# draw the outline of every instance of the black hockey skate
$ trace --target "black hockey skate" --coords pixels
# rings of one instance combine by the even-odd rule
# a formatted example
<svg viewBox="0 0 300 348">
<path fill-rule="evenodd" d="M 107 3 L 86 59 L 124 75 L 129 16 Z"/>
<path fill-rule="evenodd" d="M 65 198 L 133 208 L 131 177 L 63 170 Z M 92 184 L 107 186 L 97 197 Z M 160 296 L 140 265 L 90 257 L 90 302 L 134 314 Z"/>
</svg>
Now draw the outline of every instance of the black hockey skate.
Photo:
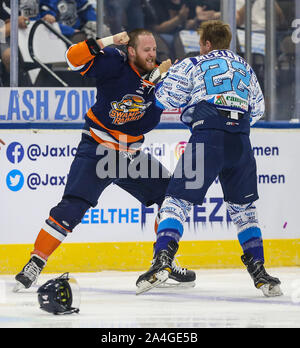
<svg viewBox="0 0 300 348">
<path fill-rule="evenodd" d="M 163 283 L 166 282 L 172 272 L 172 264 L 175 255 L 178 249 L 178 244 L 174 241 L 168 242 L 167 250 L 160 250 L 154 259 L 150 268 L 147 272 L 141 275 L 138 279 L 136 283 L 137 288 L 136 293 L 137 295 L 148 291 L 153 288 L 158 286 Z"/>
<path fill-rule="evenodd" d="M 195 286 L 195 282 L 196 276 L 195 272 L 186 268 L 182 268 L 181 266 L 176 263 L 176 258 L 174 258 L 171 265 L 171 272 L 167 281 L 160 284 L 156 287 L 164 288 L 165 287 L 193 287 Z M 155 253 L 154 255 L 155 248 L 155 244 L 157 243 L 154 243 L 153 248 L 153 257 L 152 264 L 156 263 L 155 262 Z"/>
<path fill-rule="evenodd" d="M 173 280 L 173 282 L 166 282 L 162 285 L 165 286 L 170 287 L 174 286 L 183 287 L 193 287 L 195 286 L 195 282 L 196 276 L 195 272 L 186 268 L 182 268 L 181 266 L 177 265 L 175 260 L 174 259 L 171 266 L 171 272 L 169 275 L 169 280 Z"/>
<path fill-rule="evenodd" d="M 30 288 L 33 284 L 35 284 L 39 275 L 44 267 L 46 263 L 46 261 L 35 255 L 34 255 L 24 267 L 22 271 L 16 275 L 15 279 L 17 283 L 13 290 L 15 292 L 17 292 L 22 289 L 26 288 L 26 289 Z"/>
<path fill-rule="evenodd" d="M 244 254 L 241 258 L 254 282 L 255 288 L 262 290 L 263 294 L 267 297 L 272 297 L 279 296 L 283 295 L 280 286 L 281 283 L 279 279 L 271 276 L 267 273 L 261 261 L 253 262 L 253 256 L 249 254 Z"/>
</svg>

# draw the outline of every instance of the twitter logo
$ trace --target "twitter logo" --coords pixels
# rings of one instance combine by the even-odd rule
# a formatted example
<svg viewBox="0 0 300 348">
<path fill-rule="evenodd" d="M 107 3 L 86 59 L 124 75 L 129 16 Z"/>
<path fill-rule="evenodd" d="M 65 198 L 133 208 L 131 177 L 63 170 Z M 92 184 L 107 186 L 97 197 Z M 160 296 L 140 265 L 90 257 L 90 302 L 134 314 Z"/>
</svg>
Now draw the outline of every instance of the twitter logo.
<svg viewBox="0 0 300 348">
<path fill-rule="evenodd" d="M 12 170 L 7 174 L 6 181 L 7 187 L 12 191 L 17 191 L 21 190 L 24 184 L 24 177 L 22 173 L 18 170 Z"/>
</svg>

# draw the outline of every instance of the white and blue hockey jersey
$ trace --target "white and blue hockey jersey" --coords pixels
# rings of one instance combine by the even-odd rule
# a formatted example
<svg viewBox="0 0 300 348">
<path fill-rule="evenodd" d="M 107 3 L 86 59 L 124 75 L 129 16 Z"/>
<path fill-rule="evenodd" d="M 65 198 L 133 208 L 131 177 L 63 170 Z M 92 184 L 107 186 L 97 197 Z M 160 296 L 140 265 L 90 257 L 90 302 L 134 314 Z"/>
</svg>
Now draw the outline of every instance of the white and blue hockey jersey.
<svg viewBox="0 0 300 348">
<path fill-rule="evenodd" d="M 264 97 L 254 71 L 244 59 L 229 50 L 214 50 L 208 54 L 191 58 L 187 58 L 172 66 L 169 71 L 167 76 L 156 88 L 156 92 L 157 104 L 163 109 L 183 108 L 181 119 L 183 123 L 192 128 L 196 125 L 202 128 L 221 129 L 231 132 L 244 132 L 249 133 L 250 126 L 263 116 L 265 109 Z M 225 118 L 222 114 L 229 115 Z"/>
</svg>

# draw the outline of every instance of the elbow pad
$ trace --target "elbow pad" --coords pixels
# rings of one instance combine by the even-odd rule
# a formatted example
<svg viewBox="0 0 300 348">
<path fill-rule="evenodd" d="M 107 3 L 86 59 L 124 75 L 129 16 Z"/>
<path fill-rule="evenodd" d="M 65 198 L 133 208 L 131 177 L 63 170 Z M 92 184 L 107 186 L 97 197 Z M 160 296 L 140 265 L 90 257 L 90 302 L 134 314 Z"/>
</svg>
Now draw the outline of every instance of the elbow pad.
<svg viewBox="0 0 300 348">
<path fill-rule="evenodd" d="M 98 44 L 96 40 L 92 38 L 91 38 L 87 40 L 86 39 L 86 43 L 88 47 L 90 52 L 93 56 L 97 56 L 98 55 L 102 52 L 101 49 Z"/>
</svg>

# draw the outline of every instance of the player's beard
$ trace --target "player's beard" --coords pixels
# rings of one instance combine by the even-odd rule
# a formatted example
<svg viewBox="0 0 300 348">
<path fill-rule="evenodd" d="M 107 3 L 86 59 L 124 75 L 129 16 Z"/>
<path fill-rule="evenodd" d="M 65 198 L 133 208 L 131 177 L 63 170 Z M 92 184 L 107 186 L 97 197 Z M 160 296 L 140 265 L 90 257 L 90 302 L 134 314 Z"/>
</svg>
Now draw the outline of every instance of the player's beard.
<svg viewBox="0 0 300 348">
<path fill-rule="evenodd" d="M 134 63 L 137 68 L 145 73 L 150 72 L 155 68 L 156 62 L 154 57 L 152 62 L 148 62 L 144 59 L 143 59 L 138 55 L 137 55 Z"/>
</svg>

